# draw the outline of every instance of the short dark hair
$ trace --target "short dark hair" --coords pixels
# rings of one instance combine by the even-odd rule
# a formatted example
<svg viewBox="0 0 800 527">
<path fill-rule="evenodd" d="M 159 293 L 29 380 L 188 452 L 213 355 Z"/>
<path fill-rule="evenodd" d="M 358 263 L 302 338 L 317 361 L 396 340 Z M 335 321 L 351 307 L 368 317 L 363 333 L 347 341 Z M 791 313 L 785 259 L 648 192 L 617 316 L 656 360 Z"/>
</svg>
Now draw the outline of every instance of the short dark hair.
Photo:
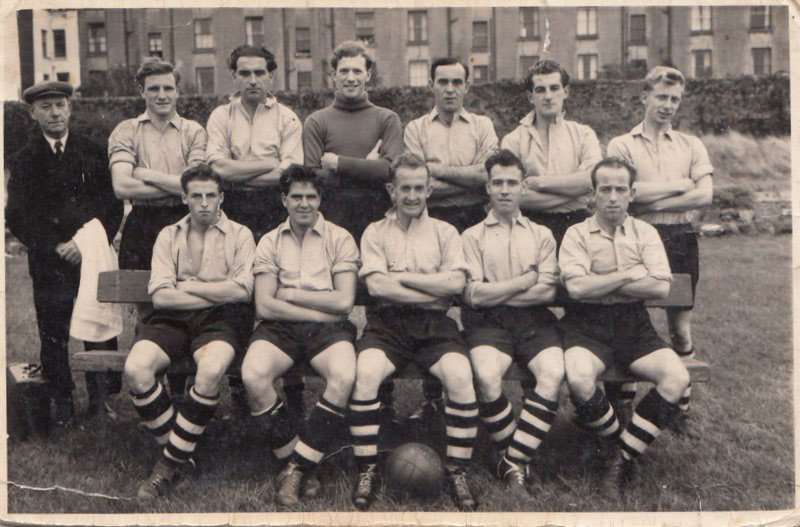
<svg viewBox="0 0 800 527">
<path fill-rule="evenodd" d="M 278 66 L 275 60 L 274 54 L 265 47 L 258 47 L 246 44 L 243 44 L 234 49 L 229 58 L 229 67 L 234 73 L 237 69 L 237 63 L 239 58 L 247 56 L 263 57 L 266 61 L 267 71 L 270 72 L 274 71 Z"/>
<path fill-rule="evenodd" d="M 335 49 L 330 60 L 330 63 L 333 70 L 335 72 L 341 59 L 347 57 L 354 57 L 363 56 L 365 59 L 365 66 L 367 71 L 370 71 L 375 63 L 375 61 L 364 45 L 357 41 L 346 41 L 339 44 Z"/>
<path fill-rule="evenodd" d="M 511 151 L 507 149 L 503 149 L 493 154 L 485 161 L 484 165 L 486 169 L 489 180 L 491 180 L 491 171 L 494 166 L 498 165 L 507 167 L 512 166 L 516 166 L 520 171 L 523 178 L 524 178 L 526 171 L 524 166 L 520 159 Z"/>
<path fill-rule="evenodd" d="M 140 66 L 134 77 L 135 81 L 140 88 L 144 88 L 145 80 L 148 76 L 154 75 L 170 73 L 174 75 L 176 87 L 180 82 L 180 74 L 171 63 L 167 62 L 156 57 L 144 61 Z"/>
<path fill-rule="evenodd" d="M 322 185 L 315 172 L 312 168 L 303 166 L 299 164 L 293 163 L 284 170 L 279 179 L 279 184 L 282 194 L 287 195 L 293 183 L 310 183 L 321 196 L 322 194 Z"/>
<path fill-rule="evenodd" d="M 215 172 L 211 166 L 206 163 L 201 163 L 185 170 L 181 175 L 180 181 L 183 192 L 187 193 L 188 184 L 192 181 L 212 181 L 216 182 L 220 192 L 222 192 L 222 180 L 218 173 Z"/>
<path fill-rule="evenodd" d="M 555 60 L 547 59 L 536 61 L 533 66 L 529 68 L 525 75 L 524 84 L 526 91 L 531 92 L 534 90 L 533 75 L 544 75 L 558 72 L 560 74 L 562 87 L 566 87 L 569 85 L 570 77 L 566 70 Z"/>
<path fill-rule="evenodd" d="M 434 60 L 431 65 L 430 72 L 430 77 L 432 81 L 435 80 L 435 75 L 436 69 L 440 66 L 454 65 L 457 64 L 462 66 L 465 72 L 465 81 L 469 80 L 469 75 L 470 71 L 466 64 L 460 60 L 454 57 L 442 57 Z"/>
<path fill-rule="evenodd" d="M 428 177 L 430 177 L 430 172 L 425 162 L 421 158 L 414 154 L 406 151 L 404 152 L 393 161 L 390 167 L 389 180 L 390 182 L 395 180 L 397 171 L 402 168 L 416 169 L 417 168 L 425 168 Z"/>
<path fill-rule="evenodd" d="M 597 182 L 596 174 L 600 168 L 606 167 L 611 168 L 626 168 L 630 176 L 629 181 L 629 186 L 632 187 L 636 179 L 636 169 L 629 163 L 622 159 L 615 157 L 609 157 L 603 159 L 596 164 L 592 170 L 591 174 L 592 188 L 596 190 Z"/>
</svg>

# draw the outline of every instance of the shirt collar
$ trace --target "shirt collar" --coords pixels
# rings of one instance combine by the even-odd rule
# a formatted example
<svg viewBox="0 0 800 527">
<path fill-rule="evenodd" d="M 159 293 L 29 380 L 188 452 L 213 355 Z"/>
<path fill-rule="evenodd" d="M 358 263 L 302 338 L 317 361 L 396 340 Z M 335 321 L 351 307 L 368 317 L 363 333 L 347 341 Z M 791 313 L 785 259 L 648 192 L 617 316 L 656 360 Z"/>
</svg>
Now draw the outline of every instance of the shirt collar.
<svg viewBox="0 0 800 527">
<path fill-rule="evenodd" d="M 519 121 L 522 125 L 530 127 L 534 127 L 536 117 L 535 110 L 533 110 L 527 114 Z M 558 126 L 562 124 L 564 120 L 565 116 L 565 112 L 563 110 L 556 118 L 554 125 Z"/>
<path fill-rule="evenodd" d="M 466 122 L 471 124 L 474 116 L 469 112 L 462 106 L 456 115 L 458 117 Z M 438 109 L 435 105 L 430 113 L 430 117 L 431 121 L 435 120 L 439 115 Z"/>
<path fill-rule="evenodd" d="M 396 206 L 393 206 L 386 212 L 385 217 L 396 222 L 401 225 L 398 218 L 397 210 Z M 419 218 L 415 219 L 420 223 L 424 223 L 428 221 L 429 217 L 427 205 L 423 210 Z"/>
<path fill-rule="evenodd" d="M 54 139 L 44 134 L 42 134 L 45 139 L 48 143 L 52 152 L 54 153 L 56 152 L 55 143 L 58 141 L 60 141 L 62 145 L 62 154 L 66 149 L 67 141 L 69 134 L 68 130 L 64 136 L 58 139 Z"/>
<path fill-rule="evenodd" d="M 630 134 L 634 136 L 644 136 L 644 120 L 631 129 Z M 667 127 L 663 132 L 664 135 L 670 139 L 672 139 L 672 125 L 670 122 Z"/>
<path fill-rule="evenodd" d="M 500 221 L 494 213 L 494 209 L 490 209 L 488 213 L 485 221 L 486 225 L 496 225 L 500 223 Z M 515 218 L 515 223 L 525 227 L 523 220 L 523 216 L 519 210 Z"/>
<path fill-rule="evenodd" d="M 318 212 L 318 216 L 316 221 L 311 230 L 315 232 L 320 236 L 324 236 L 326 222 L 322 214 Z M 282 234 L 287 231 L 291 231 L 290 217 L 286 217 L 288 218 L 281 224 L 278 231 Z"/>
<path fill-rule="evenodd" d="M 589 232 L 596 232 L 603 231 L 597 220 L 595 214 L 586 220 Z M 626 217 L 621 226 L 624 235 L 631 227 L 633 221 L 633 217 L 626 213 Z"/>
<path fill-rule="evenodd" d="M 265 107 L 266 109 L 270 109 L 277 104 L 277 100 L 273 94 L 267 91 L 265 102 L 259 104 L 257 108 Z M 230 96 L 231 105 L 243 107 L 243 103 L 241 101 L 241 96 L 239 92 L 237 92 Z M 241 109 L 244 111 L 244 108 Z"/>
<path fill-rule="evenodd" d="M 177 112 L 175 112 L 168 122 L 173 125 L 177 129 L 181 128 L 183 117 L 179 116 Z M 142 122 L 148 121 L 152 121 L 151 117 L 147 111 L 145 111 L 137 117 L 137 121 Z"/>
<path fill-rule="evenodd" d="M 209 228 L 216 228 L 225 234 L 230 234 L 232 231 L 231 223 L 224 212 L 220 209 L 219 213 L 221 218 L 213 225 Z M 182 230 L 188 231 L 191 221 L 191 214 L 188 214 L 176 223 L 176 225 L 179 231 Z"/>
</svg>

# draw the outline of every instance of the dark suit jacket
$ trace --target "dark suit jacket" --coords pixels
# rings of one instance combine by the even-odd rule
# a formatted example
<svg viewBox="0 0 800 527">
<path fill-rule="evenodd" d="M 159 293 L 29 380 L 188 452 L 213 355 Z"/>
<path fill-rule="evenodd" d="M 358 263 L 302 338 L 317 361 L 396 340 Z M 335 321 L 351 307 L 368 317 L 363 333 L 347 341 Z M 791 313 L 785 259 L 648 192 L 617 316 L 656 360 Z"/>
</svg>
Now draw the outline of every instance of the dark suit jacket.
<svg viewBox="0 0 800 527">
<path fill-rule="evenodd" d="M 70 240 L 82 225 L 93 218 L 99 219 L 104 226 L 110 244 L 118 230 L 123 214 L 123 204 L 114 194 L 105 149 L 101 146 L 73 131 L 69 133 L 64 153 L 59 161 L 42 134 L 37 130 L 27 145 L 17 152 L 6 164 L 11 173 L 7 188 L 6 226 L 29 250 L 32 257 L 38 255 L 52 257 L 57 244 Z"/>
</svg>

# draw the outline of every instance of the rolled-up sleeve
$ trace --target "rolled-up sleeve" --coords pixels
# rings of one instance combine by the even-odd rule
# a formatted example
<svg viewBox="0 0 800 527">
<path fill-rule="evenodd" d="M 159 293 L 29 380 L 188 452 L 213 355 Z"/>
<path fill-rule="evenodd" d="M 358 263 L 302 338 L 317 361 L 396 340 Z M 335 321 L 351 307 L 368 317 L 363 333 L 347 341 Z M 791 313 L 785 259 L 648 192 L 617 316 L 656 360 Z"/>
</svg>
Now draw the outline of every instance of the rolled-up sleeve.
<svg viewBox="0 0 800 527">
<path fill-rule="evenodd" d="M 134 141 L 138 122 L 134 119 L 129 119 L 118 124 L 112 132 L 108 140 L 108 149 L 109 167 L 118 162 L 126 162 L 136 166 L 137 164 L 137 154 L 134 147 Z"/>
<path fill-rule="evenodd" d="M 177 281 L 177 267 L 172 255 L 173 237 L 173 229 L 171 225 L 161 230 L 154 245 L 151 263 L 151 268 L 150 279 L 148 285 L 148 294 L 151 296 L 157 291 L 164 288 L 175 288 Z"/>
<path fill-rule="evenodd" d="M 520 140 L 521 130 L 522 126 L 519 126 L 502 138 L 501 145 L 501 149 L 508 149 L 513 153 L 524 163 L 527 161 L 522 157 L 520 149 Z"/>
<path fill-rule="evenodd" d="M 230 274 L 230 279 L 242 287 L 247 291 L 249 297 L 252 297 L 254 286 L 253 264 L 256 246 L 251 232 L 247 227 L 243 227 L 237 231 L 236 248 L 233 264 Z"/>
<path fill-rule="evenodd" d="M 602 153 L 598 139 L 594 130 L 587 126 L 583 125 L 581 129 L 580 139 L 581 143 L 580 148 L 580 154 L 578 171 L 580 172 L 592 169 L 596 163 L 602 160 Z"/>
<path fill-rule="evenodd" d="M 226 105 L 217 108 L 210 114 L 206 128 L 207 134 L 206 161 L 210 164 L 223 159 L 232 159 L 227 130 L 228 126 L 228 118 L 227 111 L 230 106 Z"/>
<path fill-rule="evenodd" d="M 714 169 L 707 152 L 707 150 L 700 139 L 696 137 L 691 137 L 692 155 L 690 174 L 691 179 L 696 182 L 701 178 L 707 175 L 711 175 Z"/>
<path fill-rule="evenodd" d="M 345 232 L 337 241 L 334 261 L 331 267 L 331 276 L 343 272 L 350 272 L 357 273 L 358 271 L 360 262 L 359 257 L 359 252 L 353 237 L 349 233 Z"/>
<path fill-rule="evenodd" d="M 554 237 L 549 229 L 542 227 L 539 232 L 540 245 L 539 246 L 539 259 L 537 264 L 538 272 L 538 279 L 537 283 L 555 286 L 558 284 L 559 268 L 556 253 L 556 243 Z"/>
<path fill-rule="evenodd" d="M 192 167 L 205 162 L 208 138 L 206 131 L 200 124 L 192 121 L 187 132 L 189 136 L 187 157 L 186 162 L 186 167 Z"/>
<path fill-rule="evenodd" d="M 277 230 L 262 236 L 257 246 L 254 257 L 253 270 L 253 275 L 264 274 L 268 274 L 277 278 L 279 275 L 279 264 L 277 260 L 277 253 L 276 248 L 279 238 L 280 231 Z"/>
<path fill-rule="evenodd" d="M 453 271 L 460 271 L 467 274 L 468 270 L 465 258 L 461 237 L 455 227 L 446 223 L 442 222 L 438 224 L 440 231 L 440 239 L 442 243 L 442 264 L 439 270 L 440 272 Z"/>
<path fill-rule="evenodd" d="M 672 281 L 672 276 L 667 255 L 661 239 L 656 229 L 651 225 L 644 223 L 640 232 L 643 234 L 641 242 L 641 253 L 642 263 L 646 268 L 650 277 L 661 280 Z"/>
<path fill-rule="evenodd" d="M 560 271 L 560 279 L 563 285 L 569 280 L 573 278 L 587 276 L 591 273 L 591 260 L 586 241 L 576 226 L 568 228 L 562 242 L 558 257 L 558 264 Z"/>
<path fill-rule="evenodd" d="M 380 238 L 380 234 L 378 229 L 374 223 L 368 226 L 364 232 L 361 239 L 361 248 L 362 266 L 359 272 L 359 277 L 363 279 L 372 274 L 377 273 L 388 275 L 388 267 Z"/>
<path fill-rule="evenodd" d="M 629 150 L 624 142 L 624 136 L 619 136 L 612 139 L 607 146 L 607 157 L 612 157 L 624 160 L 629 163 L 631 163 L 631 158 Z"/>
<path fill-rule="evenodd" d="M 479 144 L 473 164 L 483 164 L 498 148 L 498 139 L 492 122 L 490 118 L 486 116 L 478 116 L 478 126 Z"/>
<path fill-rule="evenodd" d="M 467 280 L 471 282 L 482 282 L 484 278 L 479 238 L 471 229 L 469 229 L 461 235 L 466 268 Z"/>
<path fill-rule="evenodd" d="M 296 114 L 290 110 L 282 108 L 280 109 L 285 111 L 283 118 L 281 134 L 280 157 L 281 161 L 288 160 L 295 164 L 304 164 L 303 140 L 302 125 Z"/>
</svg>

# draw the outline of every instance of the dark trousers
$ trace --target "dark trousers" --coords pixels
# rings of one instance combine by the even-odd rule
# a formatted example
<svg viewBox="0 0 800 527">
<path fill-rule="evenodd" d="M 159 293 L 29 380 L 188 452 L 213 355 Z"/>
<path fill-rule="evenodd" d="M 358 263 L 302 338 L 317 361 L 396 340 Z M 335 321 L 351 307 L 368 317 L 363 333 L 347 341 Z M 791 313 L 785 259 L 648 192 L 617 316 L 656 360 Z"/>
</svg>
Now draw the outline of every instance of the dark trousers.
<svg viewBox="0 0 800 527">
<path fill-rule="evenodd" d="M 29 271 L 33 285 L 34 303 L 41 346 L 40 355 L 43 377 L 48 380 L 51 397 L 68 397 L 74 387 L 69 365 L 68 348 L 70 320 L 80 281 L 80 266 L 74 266 L 62 260 L 54 251 L 53 254 L 30 254 L 28 261 Z M 121 391 L 121 374 L 108 372 L 86 372 L 86 379 L 90 400 Z M 117 349 L 116 339 L 101 343 L 84 343 L 85 350 L 100 349 Z"/>
</svg>

